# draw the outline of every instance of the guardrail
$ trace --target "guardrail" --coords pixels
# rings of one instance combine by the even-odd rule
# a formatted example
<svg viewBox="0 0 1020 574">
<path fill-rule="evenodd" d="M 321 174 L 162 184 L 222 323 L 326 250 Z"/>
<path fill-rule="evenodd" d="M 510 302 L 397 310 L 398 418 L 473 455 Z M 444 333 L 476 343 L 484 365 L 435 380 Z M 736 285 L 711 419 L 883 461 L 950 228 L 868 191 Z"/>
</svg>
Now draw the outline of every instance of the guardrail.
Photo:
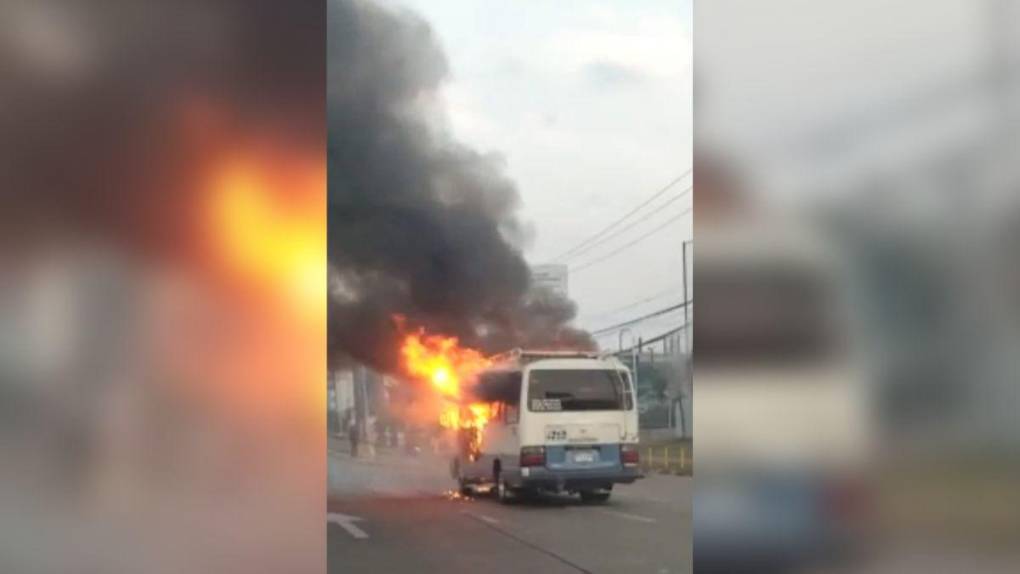
<svg viewBox="0 0 1020 574">
<path fill-rule="evenodd" d="M 690 445 L 672 445 L 668 446 L 649 446 L 641 449 L 641 468 L 647 473 L 654 473 L 684 475 L 692 474 L 692 461 Z"/>
</svg>

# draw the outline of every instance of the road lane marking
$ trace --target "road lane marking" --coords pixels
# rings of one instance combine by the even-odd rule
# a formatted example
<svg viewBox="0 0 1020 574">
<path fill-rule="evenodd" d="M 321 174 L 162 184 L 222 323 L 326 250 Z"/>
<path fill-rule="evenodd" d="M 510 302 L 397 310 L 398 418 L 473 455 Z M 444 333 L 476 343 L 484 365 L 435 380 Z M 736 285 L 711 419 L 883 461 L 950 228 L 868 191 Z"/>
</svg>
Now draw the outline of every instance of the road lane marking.
<svg viewBox="0 0 1020 574">
<path fill-rule="evenodd" d="M 331 522 L 337 524 L 355 539 L 365 539 L 369 538 L 368 534 L 352 523 L 363 520 L 361 518 L 340 513 L 327 513 L 327 523 Z"/>
<path fill-rule="evenodd" d="M 627 519 L 650 524 L 658 522 L 655 519 L 629 513 L 605 509 L 599 509 L 599 512 L 606 514 L 612 515 Z"/>
<path fill-rule="evenodd" d="M 493 525 L 499 524 L 499 520 L 492 517 L 486 515 L 478 514 L 465 510 L 462 511 L 462 513 L 473 518 L 486 522 Z"/>
</svg>

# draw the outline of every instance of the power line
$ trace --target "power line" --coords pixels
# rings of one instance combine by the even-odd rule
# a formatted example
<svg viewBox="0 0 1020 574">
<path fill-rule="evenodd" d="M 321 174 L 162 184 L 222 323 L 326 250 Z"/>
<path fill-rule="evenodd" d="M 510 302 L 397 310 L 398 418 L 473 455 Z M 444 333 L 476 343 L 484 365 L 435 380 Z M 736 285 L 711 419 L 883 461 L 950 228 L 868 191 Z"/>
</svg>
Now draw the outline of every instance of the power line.
<svg viewBox="0 0 1020 574">
<path fill-rule="evenodd" d="M 617 249 L 601 257 L 591 260 L 584 264 L 576 267 L 570 268 L 570 273 L 575 273 L 588 268 L 596 264 L 606 260 L 635 245 L 664 229 L 670 224 L 677 221 L 685 215 L 691 212 L 692 207 L 689 207 L 683 211 L 654 229 Z"/>
<path fill-rule="evenodd" d="M 595 248 L 623 234 L 642 222 L 659 213 L 664 208 L 683 197 L 693 187 L 689 187 L 681 193 L 669 199 L 643 216 L 631 222 L 626 226 L 621 228 L 610 234 L 579 249 L 575 248 L 574 254 L 566 255 L 561 255 L 558 259 L 564 261 L 568 261 L 590 251 Z"/>
<path fill-rule="evenodd" d="M 674 311 L 681 309 L 687 306 L 690 302 L 684 302 L 664 308 L 630 320 L 626 321 L 601 329 L 596 330 L 591 332 L 592 335 L 599 335 L 604 333 L 616 331 L 623 327 L 635 324 L 651 318 L 655 317 Z"/>
<path fill-rule="evenodd" d="M 688 325 L 684 324 L 647 341 L 641 341 L 640 346 L 647 346 L 656 343 L 676 334 L 686 329 Z M 639 345 L 633 345 L 632 347 L 623 350 L 617 351 L 614 355 L 618 356 L 632 353 L 637 350 Z"/>
<path fill-rule="evenodd" d="M 573 254 L 579 249 L 598 239 L 619 225 L 670 189 L 682 179 L 692 172 L 690 168 L 682 174 L 671 181 L 635 208 L 605 228 L 584 240 L 570 249 L 558 256 L 552 259 L 554 262 Z"/>
<path fill-rule="evenodd" d="M 681 198 L 693 189 L 693 186 L 688 186 L 685 190 L 674 196 L 656 207 L 643 216 L 631 222 L 626 226 L 578 250 L 571 255 L 567 256 L 561 256 L 563 261 L 568 261 L 590 251 L 595 248 L 623 234 L 651 217 L 661 213 L 661 210 Z"/>
<path fill-rule="evenodd" d="M 661 298 L 666 295 L 674 294 L 682 285 L 682 283 L 678 283 L 664 290 L 634 302 L 629 303 L 625 305 L 608 310 L 598 312 L 583 316 L 590 319 L 593 318 L 599 318 L 609 316 L 619 312 L 633 308 L 645 303 Z"/>
</svg>

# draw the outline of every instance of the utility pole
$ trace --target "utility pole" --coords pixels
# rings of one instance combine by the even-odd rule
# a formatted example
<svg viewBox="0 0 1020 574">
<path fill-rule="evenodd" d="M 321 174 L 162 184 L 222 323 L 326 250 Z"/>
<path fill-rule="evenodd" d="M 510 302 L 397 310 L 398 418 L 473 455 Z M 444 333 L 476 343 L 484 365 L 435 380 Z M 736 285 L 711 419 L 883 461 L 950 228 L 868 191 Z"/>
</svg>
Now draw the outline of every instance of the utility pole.
<svg viewBox="0 0 1020 574">
<path fill-rule="evenodd" d="M 342 423 L 340 416 L 339 399 L 339 390 L 337 382 L 336 370 L 327 370 L 327 394 L 330 399 L 329 410 L 333 411 L 329 421 L 330 425 L 329 432 L 336 434 L 343 432 Z"/>
<path fill-rule="evenodd" d="M 364 377 L 364 367 L 359 365 L 354 368 L 352 372 L 353 384 L 353 390 L 355 426 L 356 431 L 359 441 L 363 435 L 363 423 L 365 414 L 363 410 L 365 403 L 363 399 L 364 391 L 363 381 Z"/>
<path fill-rule="evenodd" d="M 688 245 L 692 244 L 692 240 L 683 241 L 682 248 L 683 282 L 684 322 L 684 336 L 687 371 L 687 383 L 686 388 L 693 390 L 693 363 L 691 337 L 692 339 L 692 325 L 690 319 L 691 302 L 688 290 Z M 670 411 L 678 407 L 678 428 L 681 438 L 686 434 L 686 419 L 684 415 L 683 396 L 685 390 L 681 388 L 676 405 L 671 405 Z"/>
<path fill-rule="evenodd" d="M 618 349 L 622 354 L 623 348 L 623 343 L 622 345 L 623 337 L 624 333 L 631 333 L 631 330 L 628 328 L 624 328 L 619 331 L 618 336 Z"/>
<path fill-rule="evenodd" d="M 679 435 L 680 438 L 684 438 L 686 435 L 686 420 L 684 414 L 683 397 L 683 393 L 677 398 L 676 405 L 679 427 L 678 425 Z M 671 411 L 673 410 L 671 407 Z"/>
<path fill-rule="evenodd" d="M 639 336 L 637 346 L 632 347 L 632 366 L 634 375 L 635 387 L 636 389 L 639 381 L 639 374 L 638 370 L 639 360 L 639 354 L 643 346 L 643 338 Z"/>
<path fill-rule="evenodd" d="M 375 440 L 370 440 L 369 427 L 370 404 L 369 399 L 369 379 L 371 374 L 367 367 L 361 366 L 361 379 L 360 383 L 361 391 L 361 409 L 362 415 L 359 426 L 359 437 L 365 451 L 371 457 L 375 457 Z"/>
<path fill-rule="evenodd" d="M 690 358 L 690 336 L 691 330 L 689 314 L 690 305 L 691 305 L 688 294 L 688 265 L 687 248 L 690 240 L 683 242 L 682 247 L 683 284 L 682 289 L 682 297 L 684 304 L 684 327 L 685 351 Z"/>
<path fill-rule="evenodd" d="M 369 386 L 368 382 L 369 374 L 367 367 L 359 365 L 354 371 L 354 404 L 357 430 L 359 438 L 363 443 L 368 439 L 369 397 Z"/>
</svg>

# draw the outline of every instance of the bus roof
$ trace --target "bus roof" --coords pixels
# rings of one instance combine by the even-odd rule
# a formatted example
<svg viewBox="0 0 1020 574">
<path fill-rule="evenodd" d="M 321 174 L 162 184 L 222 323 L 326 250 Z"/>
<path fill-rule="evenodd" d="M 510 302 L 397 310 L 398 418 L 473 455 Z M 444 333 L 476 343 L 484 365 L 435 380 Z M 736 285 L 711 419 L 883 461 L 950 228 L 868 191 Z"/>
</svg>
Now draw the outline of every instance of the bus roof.
<svg viewBox="0 0 1020 574">
<path fill-rule="evenodd" d="M 602 353 L 594 351 L 556 350 L 526 350 L 518 348 L 507 352 L 492 356 L 490 360 L 496 365 L 507 364 L 522 365 L 541 360 L 554 359 L 583 359 L 595 361 L 618 363 L 618 361 L 611 352 Z"/>
</svg>

